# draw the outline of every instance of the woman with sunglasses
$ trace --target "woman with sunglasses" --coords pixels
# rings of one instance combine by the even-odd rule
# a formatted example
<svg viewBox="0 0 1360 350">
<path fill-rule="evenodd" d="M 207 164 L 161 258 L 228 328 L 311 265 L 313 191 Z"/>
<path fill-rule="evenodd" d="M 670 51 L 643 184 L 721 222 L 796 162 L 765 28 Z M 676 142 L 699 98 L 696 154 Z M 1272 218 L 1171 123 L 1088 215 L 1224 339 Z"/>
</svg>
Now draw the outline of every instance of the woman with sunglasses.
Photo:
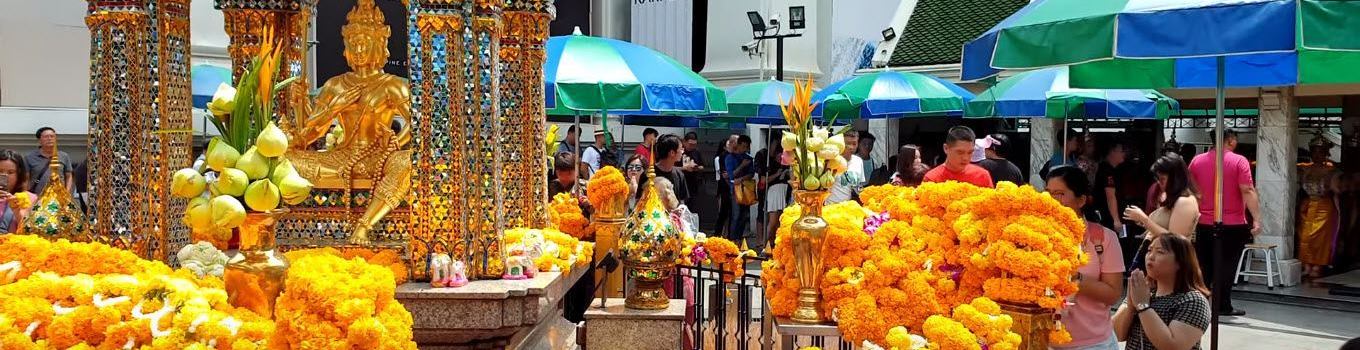
<svg viewBox="0 0 1360 350">
<path fill-rule="evenodd" d="M 3 149 L 0 153 L 0 186 L 4 186 L 0 190 L 0 233 L 12 233 L 17 232 L 23 220 L 29 213 L 31 209 L 20 207 L 14 198 L 17 194 L 26 193 L 32 199 L 36 199 L 35 195 L 27 192 L 29 181 L 29 175 L 22 156 L 15 152 Z"/>
</svg>

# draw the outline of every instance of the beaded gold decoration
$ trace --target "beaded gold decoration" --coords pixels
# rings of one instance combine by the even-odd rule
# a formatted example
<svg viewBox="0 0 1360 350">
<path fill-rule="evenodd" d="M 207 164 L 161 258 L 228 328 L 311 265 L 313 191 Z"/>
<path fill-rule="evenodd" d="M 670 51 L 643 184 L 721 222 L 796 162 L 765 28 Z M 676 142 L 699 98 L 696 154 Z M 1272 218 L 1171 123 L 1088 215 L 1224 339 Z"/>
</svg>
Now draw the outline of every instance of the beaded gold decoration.
<svg viewBox="0 0 1360 350">
<path fill-rule="evenodd" d="M 90 191 L 94 196 L 89 215 L 90 237 L 82 237 L 127 248 L 146 258 L 173 262 L 173 253 L 188 242 L 188 228 L 179 221 L 186 202 L 169 194 L 170 175 L 174 170 L 190 166 L 192 162 L 192 123 L 189 69 L 189 0 L 101 1 L 90 0 L 86 20 L 91 33 L 91 62 L 89 131 Z"/>
</svg>

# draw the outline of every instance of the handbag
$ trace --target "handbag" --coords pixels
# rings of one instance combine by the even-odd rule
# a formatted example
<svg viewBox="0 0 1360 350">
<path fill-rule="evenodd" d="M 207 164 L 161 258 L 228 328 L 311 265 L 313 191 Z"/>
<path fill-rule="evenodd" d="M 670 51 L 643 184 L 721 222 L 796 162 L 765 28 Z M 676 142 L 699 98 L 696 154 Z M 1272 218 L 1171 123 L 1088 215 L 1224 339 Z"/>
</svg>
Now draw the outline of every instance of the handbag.
<svg viewBox="0 0 1360 350">
<path fill-rule="evenodd" d="M 735 200 L 738 205 L 746 206 L 755 205 L 758 201 L 757 191 L 756 189 L 757 185 L 756 180 L 749 178 L 736 183 L 735 194 Z"/>
</svg>

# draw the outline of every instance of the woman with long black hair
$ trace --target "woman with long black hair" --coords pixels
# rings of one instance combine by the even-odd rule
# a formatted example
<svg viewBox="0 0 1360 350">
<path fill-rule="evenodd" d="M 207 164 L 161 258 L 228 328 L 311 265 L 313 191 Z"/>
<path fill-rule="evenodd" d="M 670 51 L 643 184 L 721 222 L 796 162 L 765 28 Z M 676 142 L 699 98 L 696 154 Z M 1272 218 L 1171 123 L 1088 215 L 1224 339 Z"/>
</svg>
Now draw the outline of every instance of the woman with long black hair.
<svg viewBox="0 0 1360 350">
<path fill-rule="evenodd" d="M 1116 313 L 1113 320 L 1116 336 L 1125 342 L 1125 350 L 1157 349 L 1162 350 L 1198 350 L 1200 341 L 1210 322 L 1209 293 L 1203 281 L 1193 244 L 1185 236 L 1173 234 L 1162 234 L 1153 239 L 1146 257 L 1146 272 L 1139 270 L 1134 271 L 1129 279 L 1127 301 Z"/>
<path fill-rule="evenodd" d="M 1153 165 L 1152 172 L 1156 174 L 1158 184 L 1163 190 L 1160 196 L 1160 207 L 1150 213 L 1146 213 L 1137 206 L 1130 206 L 1123 211 L 1123 219 L 1144 228 L 1148 231 L 1133 260 L 1132 269 L 1142 269 L 1145 255 L 1153 239 L 1163 234 L 1174 233 L 1192 241 L 1200 213 L 1198 191 L 1189 177 L 1186 163 L 1179 155 L 1169 154 L 1161 157 Z"/>
</svg>

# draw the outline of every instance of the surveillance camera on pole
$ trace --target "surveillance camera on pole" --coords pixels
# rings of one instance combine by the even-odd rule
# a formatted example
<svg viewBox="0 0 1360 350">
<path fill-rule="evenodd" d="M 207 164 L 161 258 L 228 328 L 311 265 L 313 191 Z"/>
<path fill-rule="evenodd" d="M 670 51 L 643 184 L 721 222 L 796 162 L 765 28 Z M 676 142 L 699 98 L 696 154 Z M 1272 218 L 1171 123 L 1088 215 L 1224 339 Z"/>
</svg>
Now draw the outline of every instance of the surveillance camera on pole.
<svg viewBox="0 0 1360 350">
<path fill-rule="evenodd" d="M 758 11 L 748 11 L 747 16 L 752 28 L 754 43 L 768 39 L 776 39 L 776 80 L 783 81 L 783 60 L 784 56 L 783 43 L 785 38 L 802 37 L 802 32 L 781 33 L 778 15 L 771 16 L 768 26 Z M 789 23 L 788 28 L 792 31 L 799 31 L 806 28 L 805 11 L 805 6 L 790 6 L 789 11 Z M 749 53 L 754 49 L 758 49 L 758 45 L 747 44 L 742 46 L 743 51 Z M 772 30 L 773 34 L 768 33 Z"/>
</svg>

